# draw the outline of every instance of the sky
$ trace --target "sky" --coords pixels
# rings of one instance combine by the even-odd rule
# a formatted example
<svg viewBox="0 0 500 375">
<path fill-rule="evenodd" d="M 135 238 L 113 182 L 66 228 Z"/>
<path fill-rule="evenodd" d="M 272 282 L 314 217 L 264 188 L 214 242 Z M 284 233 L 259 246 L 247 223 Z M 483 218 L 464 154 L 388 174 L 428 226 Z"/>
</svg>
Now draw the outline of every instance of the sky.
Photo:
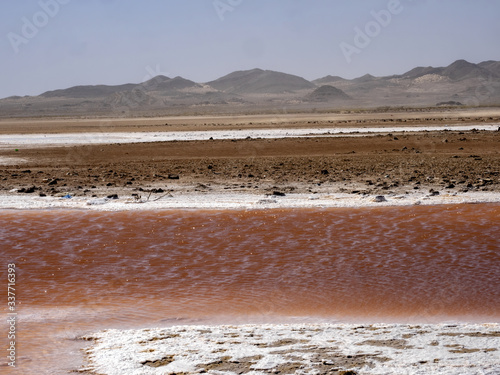
<svg viewBox="0 0 500 375">
<path fill-rule="evenodd" d="M 138 83 L 160 74 L 170 77 L 180 76 L 198 82 L 208 82 L 234 71 L 261 68 L 298 75 L 312 81 L 330 74 L 352 79 L 368 73 L 377 76 L 401 74 L 417 66 L 447 66 L 459 58 L 475 63 L 488 60 L 500 60 L 500 0 L 141 0 L 2 0 L 0 6 L 0 98 L 15 95 L 37 95 L 49 90 L 69 87 L 77 85 Z"/>
</svg>

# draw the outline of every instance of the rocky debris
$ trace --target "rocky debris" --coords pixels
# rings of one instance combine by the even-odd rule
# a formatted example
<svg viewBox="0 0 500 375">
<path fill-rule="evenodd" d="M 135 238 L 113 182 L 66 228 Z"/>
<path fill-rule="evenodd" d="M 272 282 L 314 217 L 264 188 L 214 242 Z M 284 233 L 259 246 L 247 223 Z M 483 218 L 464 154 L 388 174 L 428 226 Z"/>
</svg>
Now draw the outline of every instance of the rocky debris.
<svg viewBox="0 0 500 375">
<path fill-rule="evenodd" d="M 463 104 L 457 101 L 448 101 L 446 102 L 440 102 L 435 105 L 437 106 L 463 106 Z"/>
<path fill-rule="evenodd" d="M 37 187 L 33 186 L 26 188 L 22 188 L 18 190 L 19 193 L 23 193 L 30 194 L 35 192 L 36 189 L 37 191 Z"/>
<path fill-rule="evenodd" d="M 385 202 L 387 201 L 385 197 L 386 196 L 378 195 L 380 196 L 376 196 L 374 199 L 374 202 L 381 203 L 381 202 Z"/>
<path fill-rule="evenodd" d="M 86 204 L 89 205 L 103 205 L 108 203 L 109 201 L 109 199 L 107 198 L 95 198 L 97 199 L 92 199 L 87 201 Z"/>
</svg>

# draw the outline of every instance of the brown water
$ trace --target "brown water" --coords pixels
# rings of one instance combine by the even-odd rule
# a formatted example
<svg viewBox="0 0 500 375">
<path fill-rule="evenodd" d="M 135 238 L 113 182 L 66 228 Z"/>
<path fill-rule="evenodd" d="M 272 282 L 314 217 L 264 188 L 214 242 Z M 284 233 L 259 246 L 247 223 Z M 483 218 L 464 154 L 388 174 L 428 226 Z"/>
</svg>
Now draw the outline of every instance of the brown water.
<svg viewBox="0 0 500 375">
<path fill-rule="evenodd" d="M 470 321 L 500 321 L 500 205 L 496 204 L 332 209 L 303 209 L 236 211 L 155 211 L 133 212 L 45 211 L 0 211 L 1 278 L 6 281 L 7 263 L 15 263 L 17 267 L 18 335 L 18 364 L 23 369 L 20 373 L 56 374 L 61 369 L 75 367 L 81 345 L 72 339 L 83 333 L 112 327 L 129 328 L 175 324 L 329 321 L 409 322 Z M 6 347 L 7 333 L 0 338 Z"/>
</svg>

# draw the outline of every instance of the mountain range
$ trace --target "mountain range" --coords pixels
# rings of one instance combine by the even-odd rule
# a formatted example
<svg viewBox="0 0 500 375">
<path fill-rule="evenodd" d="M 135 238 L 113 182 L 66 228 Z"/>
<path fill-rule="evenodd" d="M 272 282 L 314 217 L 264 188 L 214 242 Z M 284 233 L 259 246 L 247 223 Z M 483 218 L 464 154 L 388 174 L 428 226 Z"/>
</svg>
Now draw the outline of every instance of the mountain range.
<svg viewBox="0 0 500 375">
<path fill-rule="evenodd" d="M 446 67 L 417 67 L 403 74 L 381 77 L 376 77 L 369 74 L 353 79 L 330 75 L 310 81 L 295 75 L 268 70 L 256 69 L 233 72 L 210 82 L 198 83 L 182 77 L 171 78 L 160 75 L 139 84 L 77 86 L 45 92 L 38 96 L 11 97 L 0 100 L 0 109 L 3 117 L 20 116 L 87 115 L 115 114 L 138 115 L 151 112 L 170 114 L 180 113 L 243 112 L 280 108 L 301 109 L 324 108 L 352 108 L 386 106 L 434 106 L 440 103 L 453 103 L 457 105 L 500 105 L 500 61 L 487 61 L 476 64 L 462 60 L 458 60 Z"/>
</svg>

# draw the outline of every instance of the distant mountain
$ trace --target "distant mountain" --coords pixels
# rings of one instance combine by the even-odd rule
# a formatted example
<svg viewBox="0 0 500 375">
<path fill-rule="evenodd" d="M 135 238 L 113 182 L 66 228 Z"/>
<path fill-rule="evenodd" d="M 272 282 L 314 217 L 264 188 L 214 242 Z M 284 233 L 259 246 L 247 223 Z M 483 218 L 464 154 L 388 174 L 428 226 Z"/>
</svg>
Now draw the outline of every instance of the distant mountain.
<svg viewBox="0 0 500 375">
<path fill-rule="evenodd" d="M 312 81 L 314 83 L 319 86 L 331 83 L 345 81 L 347 80 L 339 76 L 335 76 L 329 75 Z"/>
<path fill-rule="evenodd" d="M 417 67 L 405 73 L 401 76 L 400 77 L 411 79 L 415 79 L 429 74 L 440 74 L 443 69 L 444 68 L 436 68 L 432 67 L 428 66 L 430 67 Z"/>
<path fill-rule="evenodd" d="M 0 117 L 50 116 L 69 115 L 85 116 L 91 113 L 100 115 L 133 114 L 167 113 L 176 114 L 233 113 L 233 111 L 244 113 L 287 108 L 307 111 L 313 108 L 371 108 L 380 106 L 425 107 L 459 105 L 500 105 L 500 61 L 486 61 L 476 64 L 463 60 L 458 60 L 445 67 L 416 67 L 403 74 L 380 77 L 367 74 L 354 79 L 346 79 L 331 74 L 311 82 L 299 76 L 270 70 L 256 69 L 234 72 L 207 83 L 198 83 L 179 76 L 172 78 L 160 75 L 138 84 L 130 83 L 119 85 L 87 85 L 49 91 L 37 96 L 13 96 L 0 100 Z"/>
<path fill-rule="evenodd" d="M 470 63 L 465 60 L 458 60 L 453 63 L 444 69 L 440 74 L 449 78 L 454 81 L 461 80 L 468 78 L 486 78 L 491 75 L 491 72 L 486 69 L 482 68 L 476 64 Z"/>
<path fill-rule="evenodd" d="M 454 81 L 458 81 L 471 78 L 488 78 L 492 76 L 500 77 L 500 62 L 490 61 L 477 64 L 470 63 L 465 60 L 458 60 L 446 67 L 440 67 L 436 68 L 432 67 L 417 67 L 400 76 L 404 78 L 416 79 L 425 75 L 434 74 L 442 76 Z"/>
<path fill-rule="evenodd" d="M 333 86 L 329 85 L 324 85 L 314 90 L 312 93 L 311 93 L 306 96 L 306 100 L 317 101 L 343 100 L 351 100 L 351 97 L 341 90 Z"/>
<path fill-rule="evenodd" d="M 193 87 L 197 88 L 202 87 L 201 85 L 192 81 L 179 77 L 171 78 L 160 75 L 140 84 L 127 84 L 111 86 L 109 85 L 98 85 L 76 86 L 65 89 L 63 89 L 48 91 L 40 95 L 41 97 L 48 98 L 60 97 L 67 98 L 84 98 L 88 99 L 97 98 L 108 97 L 114 94 L 121 93 L 130 93 L 131 91 L 139 89 L 146 93 L 154 91 L 164 95 L 174 93 L 177 91 Z"/>
<path fill-rule="evenodd" d="M 118 92 L 122 91 L 126 91 L 134 89 L 138 85 L 134 84 L 124 84 L 122 85 L 113 86 L 103 85 L 96 85 L 76 86 L 65 89 L 60 89 L 46 92 L 40 95 L 41 97 L 48 98 L 58 97 L 73 98 L 90 98 L 105 97 Z"/>
<path fill-rule="evenodd" d="M 377 79 L 375 78 L 377 77 L 373 77 L 375 76 L 368 74 L 366 74 L 362 76 L 354 79 L 351 81 L 358 83 L 362 83 L 369 82 Z"/>
<path fill-rule="evenodd" d="M 218 90 L 229 93 L 244 94 L 276 94 L 314 88 L 315 85 L 301 77 L 284 73 L 267 70 L 257 69 L 243 71 L 236 71 L 211 82 L 207 82 L 208 85 Z"/>
<path fill-rule="evenodd" d="M 478 66 L 485 69 L 489 71 L 495 75 L 499 77 L 500 77 L 500 61 L 495 61 L 489 60 L 491 61 L 486 61 L 478 64 Z"/>
<path fill-rule="evenodd" d="M 132 90 L 117 92 L 112 94 L 105 99 L 104 103 L 110 106 L 115 107 L 124 107 L 135 108 L 141 106 L 148 106 L 157 103 L 157 99 L 149 95 L 142 90 L 136 88 Z"/>
<path fill-rule="evenodd" d="M 245 95 L 246 94 L 280 94 L 315 88 L 318 86 L 339 84 L 352 86 L 358 84 L 383 84 L 383 81 L 392 78 L 400 78 L 413 80 L 428 75 L 436 75 L 452 81 L 460 81 L 468 79 L 500 79 L 500 61 L 486 61 L 479 64 L 470 63 L 465 60 L 458 60 L 446 67 L 417 67 L 401 75 L 386 77 L 375 77 L 369 74 L 350 80 L 337 76 L 329 75 L 311 82 L 299 76 L 268 70 L 256 69 L 234 72 L 207 83 L 213 89 L 224 93 Z M 84 99 L 107 98 L 114 94 L 122 92 L 129 92 L 137 88 L 149 94 L 154 93 L 161 96 L 176 95 L 179 91 L 193 89 L 200 89 L 205 86 L 195 82 L 178 76 L 174 78 L 165 77 L 160 75 L 140 84 L 125 84 L 113 86 L 109 85 L 96 85 L 76 86 L 65 89 L 47 91 L 39 96 L 43 98 L 54 98 L 58 97 L 65 98 Z M 367 86 L 359 87 L 363 89 Z"/>
<path fill-rule="evenodd" d="M 177 91 L 189 88 L 197 88 L 201 87 L 201 85 L 190 80 L 185 79 L 179 76 L 172 79 L 168 77 L 162 76 L 157 76 L 139 85 L 141 88 L 147 91 L 157 91 L 167 93 L 169 93 L 173 91 Z"/>
</svg>

